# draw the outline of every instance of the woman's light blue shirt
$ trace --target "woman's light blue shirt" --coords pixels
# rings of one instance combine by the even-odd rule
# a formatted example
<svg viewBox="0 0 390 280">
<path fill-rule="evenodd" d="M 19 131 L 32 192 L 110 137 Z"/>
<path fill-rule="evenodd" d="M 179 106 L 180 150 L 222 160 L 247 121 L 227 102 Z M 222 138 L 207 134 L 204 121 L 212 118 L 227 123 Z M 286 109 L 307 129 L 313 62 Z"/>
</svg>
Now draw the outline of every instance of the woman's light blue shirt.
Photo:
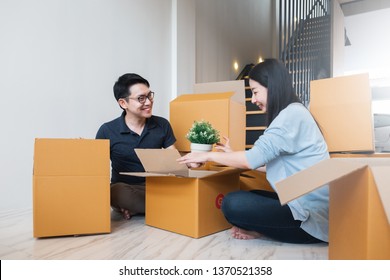
<svg viewBox="0 0 390 280">
<path fill-rule="evenodd" d="M 321 161 L 329 158 L 326 142 L 311 114 L 304 105 L 297 103 L 293 103 L 280 112 L 265 131 L 254 144 L 253 148 L 246 151 L 246 156 L 249 164 L 252 169 L 256 169 L 266 164 L 266 171 L 267 179 L 275 190 L 275 183 L 288 177 Z M 324 241 L 328 242 L 328 211 L 329 191 L 327 185 L 287 203 L 295 219 L 302 221 L 301 228 L 313 236 Z"/>
</svg>

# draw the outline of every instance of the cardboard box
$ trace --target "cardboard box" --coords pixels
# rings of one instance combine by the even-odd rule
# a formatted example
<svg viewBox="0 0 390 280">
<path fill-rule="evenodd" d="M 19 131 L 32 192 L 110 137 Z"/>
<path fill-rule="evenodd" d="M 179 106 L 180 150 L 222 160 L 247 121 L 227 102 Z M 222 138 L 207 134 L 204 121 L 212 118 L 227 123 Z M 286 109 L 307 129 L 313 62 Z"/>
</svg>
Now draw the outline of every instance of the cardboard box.
<svg viewBox="0 0 390 280">
<path fill-rule="evenodd" d="M 373 117 L 371 110 L 371 94 L 368 73 L 348 76 L 311 81 L 310 86 L 310 110 L 320 127 L 327 143 L 329 152 L 375 152 L 374 138 Z"/>
<path fill-rule="evenodd" d="M 35 139 L 33 179 L 33 219 L 34 237 L 40 237 L 74 235 L 102 233 L 110 233 L 110 171 L 109 140 L 65 139 Z"/>
<path fill-rule="evenodd" d="M 330 187 L 329 216 L 329 259 L 390 259 L 390 190 L 389 186 L 390 178 L 390 158 L 368 157 L 352 158 L 332 158 L 321 162 L 303 171 L 297 173 L 280 182 L 276 183 L 276 187 L 281 203 L 284 204 L 317 188 L 329 183 Z"/>
<path fill-rule="evenodd" d="M 170 121 L 177 140 L 175 144 L 176 148 L 180 151 L 186 152 L 190 151 L 190 143 L 185 137 L 192 125 L 194 121 L 204 120 L 208 121 L 219 131 L 221 136 L 227 136 L 230 140 L 231 147 L 235 150 L 245 150 L 245 128 L 246 124 L 245 91 L 244 80 L 234 81 L 212 83 L 198 84 L 194 86 L 194 94 L 184 94 L 179 96 L 170 103 Z"/>
<path fill-rule="evenodd" d="M 170 231 L 195 238 L 199 238 L 217 232 L 230 228 L 231 226 L 224 217 L 220 208 L 223 197 L 230 192 L 239 190 L 239 176 L 240 170 L 236 169 L 228 168 L 213 170 L 189 170 L 186 165 L 177 163 L 176 159 L 180 157 L 179 152 L 173 149 L 136 149 L 137 156 L 139 157 L 146 171 L 142 173 L 130 172 L 121 174 L 146 177 L 146 207 L 145 222 L 147 225 Z"/>
<path fill-rule="evenodd" d="M 266 178 L 266 173 L 264 172 L 259 171 L 255 170 L 247 170 L 249 171 L 245 171 L 240 174 L 240 189 L 243 190 L 249 191 L 254 190 L 263 190 L 273 192 L 275 192 Z"/>
</svg>

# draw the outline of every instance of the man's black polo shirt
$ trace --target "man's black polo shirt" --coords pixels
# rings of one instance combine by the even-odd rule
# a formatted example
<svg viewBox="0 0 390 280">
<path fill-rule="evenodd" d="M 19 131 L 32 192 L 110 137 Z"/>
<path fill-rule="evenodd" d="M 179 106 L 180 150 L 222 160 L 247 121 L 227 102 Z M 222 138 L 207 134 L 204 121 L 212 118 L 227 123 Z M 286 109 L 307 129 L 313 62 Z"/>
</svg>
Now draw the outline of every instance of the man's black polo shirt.
<svg viewBox="0 0 390 280">
<path fill-rule="evenodd" d="M 136 148 L 156 148 L 154 149 L 166 148 L 174 144 L 176 140 L 169 122 L 164 118 L 156 116 L 152 116 L 146 120 L 146 123 L 143 131 L 141 135 L 139 135 L 130 130 L 126 124 L 124 119 L 125 113 L 124 111 L 121 116 L 109 122 L 103 124 L 97 132 L 96 139 L 110 139 L 111 177 L 111 183 L 123 182 L 129 184 L 137 184 L 145 182 L 145 178 L 140 177 L 120 175 L 119 172 L 143 172 L 144 169 L 134 150 Z"/>
</svg>

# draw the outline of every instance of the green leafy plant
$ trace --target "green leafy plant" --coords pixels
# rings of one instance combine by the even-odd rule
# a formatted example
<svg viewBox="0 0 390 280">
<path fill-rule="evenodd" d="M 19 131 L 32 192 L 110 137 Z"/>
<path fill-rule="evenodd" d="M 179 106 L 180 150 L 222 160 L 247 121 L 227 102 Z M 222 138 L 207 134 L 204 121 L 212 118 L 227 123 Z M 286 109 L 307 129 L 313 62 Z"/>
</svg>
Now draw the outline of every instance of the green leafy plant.
<svg viewBox="0 0 390 280">
<path fill-rule="evenodd" d="M 219 131 L 212 127 L 212 126 L 209 122 L 202 120 L 200 121 L 194 121 L 193 125 L 192 126 L 186 135 L 186 137 L 191 143 L 206 144 L 214 144 L 220 141 Z"/>
</svg>

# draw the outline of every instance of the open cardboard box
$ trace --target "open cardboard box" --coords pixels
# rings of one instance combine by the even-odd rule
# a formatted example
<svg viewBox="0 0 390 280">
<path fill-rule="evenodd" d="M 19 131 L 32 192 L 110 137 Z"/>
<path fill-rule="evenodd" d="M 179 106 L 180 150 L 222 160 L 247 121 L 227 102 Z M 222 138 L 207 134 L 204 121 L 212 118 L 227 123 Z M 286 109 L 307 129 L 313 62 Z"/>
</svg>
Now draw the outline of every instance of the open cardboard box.
<svg viewBox="0 0 390 280">
<path fill-rule="evenodd" d="M 312 191 L 326 184 L 330 184 L 329 219 L 329 259 L 390 259 L 390 190 L 389 186 L 390 178 L 390 158 L 334 158 L 323 161 L 303 171 L 297 173 L 275 184 L 281 203 L 284 204 L 296 198 Z"/>
<path fill-rule="evenodd" d="M 186 152 L 190 152 L 190 143 L 185 137 L 195 121 L 205 120 L 211 123 L 215 129 L 219 131 L 221 136 L 227 136 L 230 140 L 231 147 L 235 150 L 245 150 L 245 144 L 246 111 L 245 104 L 245 87 L 244 80 L 230 81 L 194 84 L 194 94 L 183 94 L 170 102 L 170 122 L 177 139 L 175 146 L 179 151 Z"/>
<path fill-rule="evenodd" d="M 49 139 L 40 138 L 35 139 L 34 152 L 33 183 L 33 237 L 44 237 L 87 234 L 107 233 L 111 232 L 110 215 L 110 159 L 109 140 L 75 139 Z"/>
<path fill-rule="evenodd" d="M 240 170 L 231 168 L 217 168 L 214 170 L 198 170 L 188 169 L 185 164 L 180 164 L 175 160 L 180 157 L 179 151 L 172 149 L 135 149 L 137 155 L 144 166 L 145 172 L 123 172 L 120 174 L 146 177 L 146 205 L 145 224 L 151 226 L 196 238 L 202 237 L 231 227 L 224 217 L 220 209 L 222 200 L 225 195 L 230 192 L 239 190 L 239 178 Z"/>
</svg>

